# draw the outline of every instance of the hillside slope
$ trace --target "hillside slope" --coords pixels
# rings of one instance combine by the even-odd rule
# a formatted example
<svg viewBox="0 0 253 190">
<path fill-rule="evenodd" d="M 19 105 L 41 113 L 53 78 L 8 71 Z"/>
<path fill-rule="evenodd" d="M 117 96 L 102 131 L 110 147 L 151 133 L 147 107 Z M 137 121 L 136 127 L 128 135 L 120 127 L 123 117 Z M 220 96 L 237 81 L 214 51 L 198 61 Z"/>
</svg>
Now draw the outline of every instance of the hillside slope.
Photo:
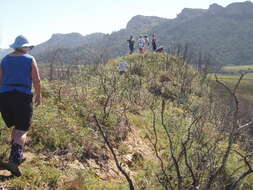
<svg viewBox="0 0 253 190">
<path fill-rule="evenodd" d="M 105 64 L 83 66 L 72 71 L 72 77 L 64 80 L 43 81 L 43 105 L 35 109 L 32 127 L 27 144 L 27 160 L 21 167 L 24 176 L 17 178 L 11 178 L 1 177 L 3 186 L 9 189 L 89 189 L 109 189 L 114 190 L 129 189 L 127 182 L 116 166 L 112 153 L 108 147 L 111 146 L 121 166 L 130 177 L 136 189 L 162 190 L 166 187 L 174 189 L 181 188 L 189 190 L 193 187 L 202 189 L 209 184 L 209 177 L 215 175 L 207 188 L 211 190 L 219 190 L 233 184 L 247 168 L 243 160 L 235 151 L 243 155 L 248 153 L 240 145 L 235 138 L 230 146 L 234 151 L 226 153 L 229 136 L 232 125 L 231 108 L 227 106 L 225 99 L 209 90 L 205 76 L 195 71 L 188 64 L 178 57 L 161 54 L 146 54 L 144 55 L 133 55 L 112 60 Z M 7 159 L 10 131 L 6 128 L 1 119 L 0 130 L 1 158 Z M 121 60 L 129 63 L 128 72 L 122 75 L 118 74 L 118 64 Z M 252 187 L 252 177 L 250 176 L 240 183 L 240 188 Z M 227 165 L 217 172 L 222 165 L 223 160 Z M 102 134 L 110 144 L 105 143 Z M 0 175 L 5 175 L 8 173 L 0 173 Z M 222 160 L 228 155 L 228 159 Z M 241 166 L 238 170 L 237 166 Z"/>
</svg>

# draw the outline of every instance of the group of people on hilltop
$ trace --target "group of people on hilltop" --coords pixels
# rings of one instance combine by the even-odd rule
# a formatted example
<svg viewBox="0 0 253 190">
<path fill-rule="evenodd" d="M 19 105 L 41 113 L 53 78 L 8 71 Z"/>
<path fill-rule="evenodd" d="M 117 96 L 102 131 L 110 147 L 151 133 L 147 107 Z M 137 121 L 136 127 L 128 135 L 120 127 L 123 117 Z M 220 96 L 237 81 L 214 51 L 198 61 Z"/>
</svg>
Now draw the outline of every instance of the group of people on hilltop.
<svg viewBox="0 0 253 190">
<path fill-rule="evenodd" d="M 139 54 L 140 53 L 142 54 L 149 51 L 150 49 L 150 41 L 148 35 L 140 36 L 142 35 L 140 35 L 137 42 Z M 157 47 L 157 40 L 156 35 L 157 34 L 153 33 L 151 43 L 153 53 L 154 52 L 161 52 L 163 51 L 163 47 L 162 46 L 158 48 Z M 130 50 L 129 54 L 132 54 L 134 52 L 135 48 L 135 41 L 133 36 L 131 35 L 129 39 L 127 41 L 129 44 L 129 50 Z"/>
<path fill-rule="evenodd" d="M 164 51 L 164 47 L 163 46 L 157 47 L 157 38 L 155 33 L 152 34 L 151 44 L 148 35 L 141 36 L 141 34 L 137 40 L 138 52 L 141 54 L 143 54 L 150 51 L 152 49 L 153 52 L 157 52 L 160 53 Z M 121 61 L 118 66 L 119 72 L 120 76 L 121 75 L 127 71 L 128 63 L 125 61 Z M 127 41 L 129 45 L 129 54 L 133 54 L 133 53 L 135 49 L 135 41 L 133 36 L 131 35 L 129 39 Z"/>
</svg>

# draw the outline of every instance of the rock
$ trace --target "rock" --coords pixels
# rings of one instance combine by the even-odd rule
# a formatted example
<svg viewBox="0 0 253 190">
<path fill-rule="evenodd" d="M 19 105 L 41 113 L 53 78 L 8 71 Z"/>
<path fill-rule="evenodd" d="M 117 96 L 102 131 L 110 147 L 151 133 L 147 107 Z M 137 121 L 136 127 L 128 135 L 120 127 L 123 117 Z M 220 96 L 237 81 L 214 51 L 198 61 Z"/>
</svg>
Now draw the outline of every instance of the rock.
<svg viewBox="0 0 253 190">
<path fill-rule="evenodd" d="M 73 162 L 68 164 L 68 167 L 72 169 L 82 170 L 86 169 L 85 168 L 82 163 L 81 163 L 77 160 L 76 160 Z"/>
<path fill-rule="evenodd" d="M 182 19 L 190 19 L 194 18 L 198 16 L 200 16 L 207 12 L 207 10 L 205 9 L 196 9 L 184 8 L 181 13 L 180 12 L 177 16 L 177 18 Z"/>
</svg>

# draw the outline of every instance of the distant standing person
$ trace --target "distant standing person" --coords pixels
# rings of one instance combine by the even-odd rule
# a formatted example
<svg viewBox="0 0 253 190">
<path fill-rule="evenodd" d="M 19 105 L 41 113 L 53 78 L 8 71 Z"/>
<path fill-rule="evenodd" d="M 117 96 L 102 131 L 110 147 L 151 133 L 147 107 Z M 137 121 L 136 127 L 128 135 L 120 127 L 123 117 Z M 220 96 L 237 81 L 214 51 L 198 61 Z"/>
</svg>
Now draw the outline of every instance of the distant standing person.
<svg viewBox="0 0 253 190">
<path fill-rule="evenodd" d="M 139 36 L 138 42 L 139 52 L 140 53 L 144 53 L 145 41 L 142 36 Z"/>
<path fill-rule="evenodd" d="M 156 36 L 154 32 L 153 34 L 152 37 L 152 50 L 155 52 L 157 48 L 156 40 Z"/>
<path fill-rule="evenodd" d="M 145 46 L 145 51 L 149 49 L 149 45 L 150 45 L 149 39 L 147 35 L 144 36 Z"/>
<path fill-rule="evenodd" d="M 132 35 L 131 35 L 129 39 L 127 40 L 129 44 L 130 53 L 128 54 L 132 54 L 134 51 L 134 44 L 135 42 Z"/>
<path fill-rule="evenodd" d="M 32 83 L 35 90 L 35 103 L 37 107 L 41 102 L 41 91 L 40 78 L 38 70 L 37 64 L 33 56 L 26 53 L 34 47 L 29 44 L 27 39 L 23 36 L 18 36 L 15 41 L 10 47 L 14 49 L 14 51 L 2 59 L 0 69 L 0 109 L 2 117 L 5 123 L 9 128 L 14 126 L 11 137 L 11 149 L 9 159 L 9 163 L 5 164 L 5 168 L 9 170 L 12 174 L 16 176 L 20 176 L 21 174 L 18 167 L 24 160 L 23 152 L 26 140 L 27 133 L 30 127 L 33 111 L 33 102 Z"/>
</svg>

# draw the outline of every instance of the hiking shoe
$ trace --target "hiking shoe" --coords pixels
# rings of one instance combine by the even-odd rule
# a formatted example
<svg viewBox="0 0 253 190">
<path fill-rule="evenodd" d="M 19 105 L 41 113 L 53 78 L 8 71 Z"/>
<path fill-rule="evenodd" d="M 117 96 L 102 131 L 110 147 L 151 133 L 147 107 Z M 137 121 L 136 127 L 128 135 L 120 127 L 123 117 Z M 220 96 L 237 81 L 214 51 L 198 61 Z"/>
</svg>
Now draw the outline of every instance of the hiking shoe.
<svg viewBox="0 0 253 190">
<path fill-rule="evenodd" d="M 12 145 L 9 159 L 9 163 L 13 163 L 17 165 L 19 165 L 23 162 L 24 162 L 25 159 L 23 155 L 23 150 L 21 145 L 14 143 Z"/>
<path fill-rule="evenodd" d="M 2 163 L 2 166 L 7 170 L 11 172 L 11 174 L 17 177 L 20 177 L 22 175 L 18 167 L 19 166 L 14 163 Z"/>
</svg>

